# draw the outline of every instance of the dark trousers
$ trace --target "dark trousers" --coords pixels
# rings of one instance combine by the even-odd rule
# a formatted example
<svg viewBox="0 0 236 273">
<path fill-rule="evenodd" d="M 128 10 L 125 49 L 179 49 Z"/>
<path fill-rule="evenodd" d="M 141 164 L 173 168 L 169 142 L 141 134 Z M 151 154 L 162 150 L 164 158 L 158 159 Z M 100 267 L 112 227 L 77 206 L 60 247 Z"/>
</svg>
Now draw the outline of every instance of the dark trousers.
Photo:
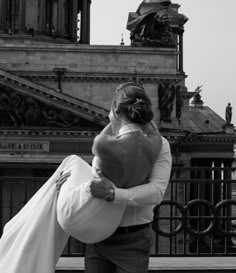
<svg viewBox="0 0 236 273">
<path fill-rule="evenodd" d="M 91 244 L 87 245 L 86 249 L 85 258 L 85 272 L 88 273 L 147 273 L 148 271 L 149 258 L 152 241 L 152 234 L 151 227 L 149 226 L 142 229 L 135 231 L 124 233 L 114 233 L 111 237 L 101 242 L 95 244 Z"/>
</svg>

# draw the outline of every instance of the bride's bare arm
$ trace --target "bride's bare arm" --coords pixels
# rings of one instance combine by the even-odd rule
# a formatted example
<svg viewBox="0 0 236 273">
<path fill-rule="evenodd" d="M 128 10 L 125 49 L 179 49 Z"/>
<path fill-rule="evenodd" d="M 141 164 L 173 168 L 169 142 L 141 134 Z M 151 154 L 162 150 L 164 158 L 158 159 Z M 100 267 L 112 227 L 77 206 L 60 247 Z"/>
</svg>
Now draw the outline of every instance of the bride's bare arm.
<svg viewBox="0 0 236 273">
<path fill-rule="evenodd" d="M 100 134 L 104 134 L 112 136 L 113 132 L 112 131 L 112 127 L 110 122 L 100 133 Z"/>
</svg>

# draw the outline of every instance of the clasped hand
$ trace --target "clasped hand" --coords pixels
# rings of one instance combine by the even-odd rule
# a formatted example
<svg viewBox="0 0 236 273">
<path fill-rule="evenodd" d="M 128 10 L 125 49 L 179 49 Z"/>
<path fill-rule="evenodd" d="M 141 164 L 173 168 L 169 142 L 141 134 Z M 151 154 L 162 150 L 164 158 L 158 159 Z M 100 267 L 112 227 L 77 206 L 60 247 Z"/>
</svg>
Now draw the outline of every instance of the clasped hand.
<svg viewBox="0 0 236 273">
<path fill-rule="evenodd" d="M 92 178 L 90 185 L 90 187 L 91 195 L 97 198 L 102 198 L 103 200 L 105 196 L 109 193 L 110 189 L 112 189 L 114 188 L 110 180 L 104 176 L 100 170 L 97 170 L 97 176 Z M 60 192 L 61 187 L 67 180 L 71 175 L 71 171 L 70 171 L 63 173 L 63 171 L 62 171 L 59 178 L 56 181 L 56 187 L 58 192 Z"/>
<path fill-rule="evenodd" d="M 109 190 L 114 188 L 110 180 L 104 176 L 100 170 L 98 169 L 96 170 L 97 174 L 97 177 L 94 177 L 92 181 L 91 182 L 90 187 L 91 195 L 95 197 L 104 199 L 104 197 L 111 191 Z"/>
</svg>

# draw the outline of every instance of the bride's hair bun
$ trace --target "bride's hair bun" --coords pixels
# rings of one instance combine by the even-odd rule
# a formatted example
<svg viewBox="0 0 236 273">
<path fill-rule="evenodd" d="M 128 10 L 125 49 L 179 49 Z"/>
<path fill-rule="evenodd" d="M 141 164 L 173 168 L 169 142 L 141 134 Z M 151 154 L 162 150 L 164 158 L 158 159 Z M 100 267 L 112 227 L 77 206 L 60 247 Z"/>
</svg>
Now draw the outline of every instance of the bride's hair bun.
<svg viewBox="0 0 236 273">
<path fill-rule="evenodd" d="M 133 123 L 137 123 L 143 125 L 147 124 L 149 122 L 153 119 L 153 112 L 151 106 L 151 102 L 144 89 L 142 85 L 134 82 L 129 82 L 120 85 L 117 87 L 112 106 L 114 111 L 117 113 L 123 113 L 127 119 Z"/>
</svg>

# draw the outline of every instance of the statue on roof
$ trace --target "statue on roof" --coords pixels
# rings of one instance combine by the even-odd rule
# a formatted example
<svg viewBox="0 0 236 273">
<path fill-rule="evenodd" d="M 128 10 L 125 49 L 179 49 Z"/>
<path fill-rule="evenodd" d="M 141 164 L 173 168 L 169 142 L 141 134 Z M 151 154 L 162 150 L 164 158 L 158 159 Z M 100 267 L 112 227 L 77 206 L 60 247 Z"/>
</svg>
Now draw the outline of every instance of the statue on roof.
<svg viewBox="0 0 236 273">
<path fill-rule="evenodd" d="M 226 124 L 230 125 L 231 124 L 232 116 L 232 108 L 231 103 L 228 103 L 228 104 L 225 111 L 225 116 Z"/>
<path fill-rule="evenodd" d="M 143 15 L 141 15 L 136 18 L 128 23 L 127 27 L 131 32 L 130 34 L 131 44 L 135 46 L 153 46 L 157 47 L 160 46 L 164 47 L 167 46 L 171 46 L 171 47 L 175 45 L 174 40 L 174 35 L 169 23 L 168 16 L 168 7 L 163 7 L 159 10 L 153 10 Z"/>
<path fill-rule="evenodd" d="M 194 106 L 195 107 L 201 107 L 203 106 L 203 102 L 201 98 L 200 92 L 202 92 L 202 87 L 203 85 L 199 86 L 197 86 L 194 91 L 193 99 L 192 103 Z"/>
<path fill-rule="evenodd" d="M 172 4 L 170 0 L 143 0 L 136 12 L 130 12 L 127 25 L 127 28 L 130 32 L 131 45 L 134 46 L 162 47 L 175 47 L 177 42 L 176 35 L 182 35 L 183 31 L 183 26 L 188 19 L 187 17 L 182 14 L 179 14 L 174 4 Z"/>
</svg>

